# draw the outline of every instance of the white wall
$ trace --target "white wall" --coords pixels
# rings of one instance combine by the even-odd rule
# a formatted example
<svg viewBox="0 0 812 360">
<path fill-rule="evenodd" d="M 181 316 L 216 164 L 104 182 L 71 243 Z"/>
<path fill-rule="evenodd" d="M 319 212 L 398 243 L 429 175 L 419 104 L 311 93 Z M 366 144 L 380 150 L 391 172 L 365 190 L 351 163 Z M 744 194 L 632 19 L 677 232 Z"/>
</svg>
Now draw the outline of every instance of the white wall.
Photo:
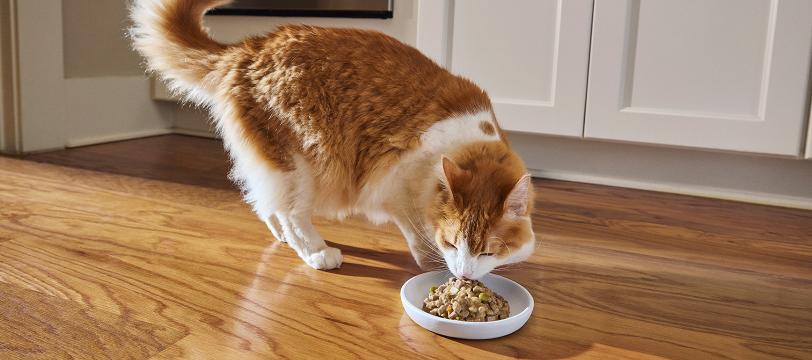
<svg viewBox="0 0 812 360">
<path fill-rule="evenodd" d="M 140 56 L 133 50 L 124 35 L 129 23 L 127 7 L 129 0 L 62 0 L 62 6 L 65 78 L 103 77 L 112 76 L 143 76 Z"/>
<path fill-rule="evenodd" d="M 150 97 L 150 81 L 142 76 L 107 76 L 103 77 L 76 78 L 66 79 L 66 122 L 71 125 L 66 129 L 66 147 L 73 147 L 138 137 L 170 133 L 176 106 L 169 103 L 153 101 Z"/>
<path fill-rule="evenodd" d="M 130 47 L 130 42 L 125 35 L 125 30 L 128 26 L 128 0 L 62 0 L 64 52 L 66 113 L 65 146 L 71 147 L 144 136 L 170 133 L 176 109 L 171 104 L 152 101 L 150 93 L 150 82 L 144 74 L 140 57 Z"/>
<path fill-rule="evenodd" d="M 39 151 L 60 148 L 64 145 L 65 111 L 62 50 L 63 46 L 61 32 L 62 27 L 61 0 L 42 0 L 36 1 L 16 0 L 16 27 L 17 53 L 16 60 L 17 66 L 14 70 L 19 80 L 17 91 L 19 100 L 20 131 L 21 137 L 18 149 L 25 151 Z"/>
</svg>

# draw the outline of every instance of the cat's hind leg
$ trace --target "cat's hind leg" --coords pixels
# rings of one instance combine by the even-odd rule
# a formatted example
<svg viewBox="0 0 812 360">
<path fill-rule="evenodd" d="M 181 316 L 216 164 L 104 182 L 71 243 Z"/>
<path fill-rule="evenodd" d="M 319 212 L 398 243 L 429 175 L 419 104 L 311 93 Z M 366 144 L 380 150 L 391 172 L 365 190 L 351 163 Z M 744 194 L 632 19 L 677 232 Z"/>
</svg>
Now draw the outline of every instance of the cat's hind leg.
<svg viewBox="0 0 812 360">
<path fill-rule="evenodd" d="M 314 174 L 308 163 L 300 154 L 290 153 L 290 149 L 286 148 L 284 127 L 277 123 L 277 119 L 259 110 L 239 111 L 231 107 L 228 102 L 223 102 L 215 109 L 219 115 L 216 123 L 234 163 L 231 176 L 240 186 L 244 192 L 245 199 L 277 239 L 288 244 L 310 266 L 319 269 L 331 269 L 340 266 L 342 259 L 340 250 L 328 247 L 310 221 L 316 189 L 314 185 Z M 275 121 L 275 131 L 260 131 L 255 127 L 243 127 L 244 123 L 264 125 L 265 121 Z"/>
<path fill-rule="evenodd" d="M 287 242 L 284 236 L 284 233 L 281 224 L 277 215 L 276 214 L 272 214 L 267 217 L 264 221 L 266 225 L 272 233 L 275 238 L 279 241 L 284 243 Z"/>
<path fill-rule="evenodd" d="M 242 172 L 246 189 L 246 198 L 252 205 L 256 213 L 277 239 L 288 244 L 306 264 L 316 269 L 325 270 L 340 267 L 343 258 L 339 249 L 329 247 L 312 224 L 311 217 L 316 190 L 314 185 L 313 176 L 307 163 L 300 157 L 296 157 L 295 169 L 291 171 L 281 171 L 264 167 L 253 167 L 248 171 Z"/>
</svg>

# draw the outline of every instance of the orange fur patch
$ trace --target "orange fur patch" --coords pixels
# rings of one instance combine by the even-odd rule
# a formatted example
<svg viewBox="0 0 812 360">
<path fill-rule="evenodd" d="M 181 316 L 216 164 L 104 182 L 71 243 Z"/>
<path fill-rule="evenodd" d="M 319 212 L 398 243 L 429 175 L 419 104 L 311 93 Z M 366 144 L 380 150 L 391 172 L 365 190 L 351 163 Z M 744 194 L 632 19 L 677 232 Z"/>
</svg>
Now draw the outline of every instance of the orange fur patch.
<svg viewBox="0 0 812 360">
<path fill-rule="evenodd" d="M 482 130 L 484 134 L 489 135 L 493 135 L 495 134 L 495 130 L 493 126 L 493 125 L 486 121 L 482 121 L 479 125 L 480 129 Z"/>
</svg>

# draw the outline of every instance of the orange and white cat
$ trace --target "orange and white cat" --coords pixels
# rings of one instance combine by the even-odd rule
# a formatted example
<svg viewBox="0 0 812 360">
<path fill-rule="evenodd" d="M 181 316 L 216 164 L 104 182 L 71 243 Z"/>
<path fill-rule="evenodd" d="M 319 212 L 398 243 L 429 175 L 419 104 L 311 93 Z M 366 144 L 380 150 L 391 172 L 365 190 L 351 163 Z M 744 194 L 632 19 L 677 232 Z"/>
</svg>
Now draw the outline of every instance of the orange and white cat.
<svg viewBox="0 0 812 360">
<path fill-rule="evenodd" d="M 424 268 L 441 255 L 450 271 L 457 276 L 477 279 L 498 266 L 525 260 L 536 247 L 530 216 L 533 201 L 531 180 L 522 161 L 512 150 L 496 120 L 488 95 L 470 81 L 447 72 L 415 49 L 379 32 L 353 29 L 333 29 L 308 26 L 284 26 L 271 33 L 226 46 L 211 39 L 202 25 L 203 14 L 210 8 L 230 2 L 226 0 L 135 0 L 132 10 L 134 47 L 147 59 L 149 69 L 160 75 L 173 89 L 195 103 L 209 108 L 233 162 L 232 178 L 243 188 L 245 198 L 276 238 L 287 243 L 311 268 L 334 269 L 342 263 L 341 251 L 327 245 L 310 221 L 314 214 L 338 218 L 361 213 L 376 223 L 393 221 L 403 233 L 417 263 Z"/>
</svg>

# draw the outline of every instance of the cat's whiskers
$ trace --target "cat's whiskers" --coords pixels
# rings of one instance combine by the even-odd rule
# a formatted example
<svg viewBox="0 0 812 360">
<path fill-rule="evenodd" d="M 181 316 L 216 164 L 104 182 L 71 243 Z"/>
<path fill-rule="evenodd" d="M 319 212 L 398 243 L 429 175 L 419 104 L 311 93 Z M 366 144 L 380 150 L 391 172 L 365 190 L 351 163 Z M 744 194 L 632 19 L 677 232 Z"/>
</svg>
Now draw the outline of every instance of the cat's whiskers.
<svg viewBox="0 0 812 360">
<path fill-rule="evenodd" d="M 500 265 L 492 271 L 505 272 L 507 271 L 522 270 L 531 268 L 527 266 L 525 262 L 521 262 L 519 263 L 515 263 Z"/>
<path fill-rule="evenodd" d="M 488 239 L 493 239 L 498 241 L 502 243 L 500 244 L 507 249 L 508 253 L 508 257 L 509 259 L 512 255 L 512 252 L 510 248 L 511 247 L 508 247 L 505 241 L 501 237 L 493 236 Z"/>
<path fill-rule="evenodd" d="M 422 243 L 432 250 L 437 257 L 442 258 L 436 243 L 426 235 L 426 228 L 422 221 L 420 222 L 421 226 L 417 226 L 417 220 L 412 217 L 412 211 L 406 213 L 407 220 L 411 223 L 412 227 L 419 230 L 416 235 Z M 414 199 L 411 199 L 412 204 L 413 208 L 417 208 Z"/>
<path fill-rule="evenodd" d="M 417 225 L 419 221 L 414 218 L 412 212 L 407 212 L 406 217 L 413 229 L 415 229 L 415 235 L 417 239 L 426 248 L 417 247 L 412 251 L 416 251 L 424 257 L 424 262 L 431 265 L 429 267 L 424 265 L 424 269 L 428 271 L 435 271 L 444 270 L 448 272 L 447 263 L 440 253 L 436 243 L 426 235 L 426 227 Z M 414 201 L 412 198 L 412 205 L 415 206 Z"/>
<path fill-rule="evenodd" d="M 417 251 L 422 255 L 424 255 L 424 260 L 427 260 L 433 262 L 440 263 L 444 264 L 445 263 L 444 259 L 439 257 L 435 254 L 427 252 L 424 250 L 418 249 L 414 249 Z"/>
</svg>

